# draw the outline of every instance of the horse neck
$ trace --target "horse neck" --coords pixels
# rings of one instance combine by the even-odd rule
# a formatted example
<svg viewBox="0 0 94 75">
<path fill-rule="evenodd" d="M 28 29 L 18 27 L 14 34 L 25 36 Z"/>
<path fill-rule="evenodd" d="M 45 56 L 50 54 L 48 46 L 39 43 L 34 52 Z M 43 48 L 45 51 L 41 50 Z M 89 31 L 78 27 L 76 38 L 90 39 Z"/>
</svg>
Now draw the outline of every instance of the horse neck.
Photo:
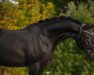
<svg viewBox="0 0 94 75">
<path fill-rule="evenodd" d="M 52 43 L 53 43 L 52 47 L 53 45 L 52 50 L 53 51 L 54 51 L 59 43 L 60 43 L 69 38 L 71 38 L 76 41 L 77 44 L 78 39 L 76 38 L 77 34 L 70 31 L 64 31 L 64 32 L 57 34 L 58 32 L 55 34 L 57 35 L 53 34 L 55 35 L 51 34 L 53 35 L 49 35 L 49 37 Z M 78 47 L 78 44 L 77 45 Z"/>
<path fill-rule="evenodd" d="M 54 45 L 57 45 L 59 43 L 68 38 L 71 38 L 74 39 L 75 41 L 77 41 L 76 37 L 75 37 L 77 35 L 80 26 L 77 26 L 75 27 L 74 25 L 72 25 L 69 23 L 71 25 L 65 24 L 64 23 L 52 24 L 51 25 L 50 24 L 48 26 L 45 27 L 45 25 L 44 26 L 46 31 L 47 31 L 48 34 L 48 36 L 53 43 Z M 73 27 L 74 26 L 74 27 Z M 76 28 L 76 29 L 75 29 Z"/>
<path fill-rule="evenodd" d="M 75 39 L 73 40 L 78 41 L 76 38 L 76 36 L 77 34 L 70 31 L 69 32 L 65 31 L 67 32 L 63 32 L 63 33 L 59 35 L 54 38 L 52 38 L 53 42 L 53 43 L 55 46 L 67 39 L 70 38 Z"/>
<path fill-rule="evenodd" d="M 68 32 L 74 32 L 74 33 L 79 31 L 80 26 L 73 24 L 69 24 L 71 23 L 67 24 L 62 22 L 57 22 L 59 23 L 55 23 L 47 25 L 43 25 L 44 30 L 46 30 L 49 36 L 53 38 L 55 38 L 59 36 L 63 33 Z"/>
</svg>

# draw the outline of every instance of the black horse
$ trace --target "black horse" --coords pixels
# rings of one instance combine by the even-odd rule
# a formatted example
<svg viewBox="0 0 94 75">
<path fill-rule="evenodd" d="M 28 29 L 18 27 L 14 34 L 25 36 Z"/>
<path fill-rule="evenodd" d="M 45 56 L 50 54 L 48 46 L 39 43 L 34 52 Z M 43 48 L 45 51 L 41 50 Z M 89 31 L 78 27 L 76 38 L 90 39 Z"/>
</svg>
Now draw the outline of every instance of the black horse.
<svg viewBox="0 0 94 75">
<path fill-rule="evenodd" d="M 94 60 L 94 53 L 93 46 L 94 42 L 92 40 L 90 36 L 92 35 L 94 35 L 86 30 L 93 28 L 92 27 L 91 25 L 87 25 L 83 26 L 82 25 L 79 21 L 75 20 L 70 17 L 66 17 L 62 16 L 64 17 L 57 17 L 49 19 L 43 20 L 45 21 L 40 21 L 37 23 L 32 24 L 22 29 L 18 30 L 8 30 L 0 29 L 0 64 L 4 66 L 15 67 L 29 67 L 29 75 L 42 75 L 43 70 L 44 68 L 48 63 L 51 60 L 53 51 L 54 51 L 58 43 L 59 43 L 68 38 L 73 38 L 76 42 L 79 48 L 81 48 L 85 53 L 89 59 Z"/>
</svg>

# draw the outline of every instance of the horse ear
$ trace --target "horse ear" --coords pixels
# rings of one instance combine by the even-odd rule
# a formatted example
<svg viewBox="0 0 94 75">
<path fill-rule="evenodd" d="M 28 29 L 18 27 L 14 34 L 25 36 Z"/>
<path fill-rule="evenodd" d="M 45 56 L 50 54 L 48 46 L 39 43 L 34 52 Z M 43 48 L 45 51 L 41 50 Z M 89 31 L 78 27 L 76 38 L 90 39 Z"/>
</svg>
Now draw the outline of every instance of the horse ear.
<svg viewBox="0 0 94 75">
<path fill-rule="evenodd" d="M 88 25 L 84 25 L 83 28 L 85 30 L 89 30 L 94 29 L 94 25 L 92 24 L 86 24 Z"/>
</svg>

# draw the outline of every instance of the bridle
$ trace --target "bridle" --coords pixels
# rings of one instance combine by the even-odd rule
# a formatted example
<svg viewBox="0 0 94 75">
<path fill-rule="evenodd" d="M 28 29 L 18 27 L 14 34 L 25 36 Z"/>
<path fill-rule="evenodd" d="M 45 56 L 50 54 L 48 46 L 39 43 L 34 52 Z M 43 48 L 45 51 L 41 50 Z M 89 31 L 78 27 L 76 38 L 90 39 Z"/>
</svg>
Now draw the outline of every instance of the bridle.
<svg viewBox="0 0 94 75">
<path fill-rule="evenodd" d="M 81 37 L 82 43 L 84 47 L 83 46 L 84 50 L 87 50 L 87 47 L 83 41 L 84 41 L 83 29 L 83 26 L 80 26 L 80 32 L 79 37 Z"/>
<path fill-rule="evenodd" d="M 94 48 L 94 45 L 90 46 L 85 46 L 87 45 L 83 42 L 86 41 L 84 37 L 84 32 L 85 32 L 90 35 L 92 35 L 94 34 L 87 31 L 85 31 L 83 30 L 83 26 L 84 25 L 80 26 L 80 32 L 79 37 L 81 37 L 82 43 L 84 47 L 85 52 L 86 50 Z"/>
</svg>

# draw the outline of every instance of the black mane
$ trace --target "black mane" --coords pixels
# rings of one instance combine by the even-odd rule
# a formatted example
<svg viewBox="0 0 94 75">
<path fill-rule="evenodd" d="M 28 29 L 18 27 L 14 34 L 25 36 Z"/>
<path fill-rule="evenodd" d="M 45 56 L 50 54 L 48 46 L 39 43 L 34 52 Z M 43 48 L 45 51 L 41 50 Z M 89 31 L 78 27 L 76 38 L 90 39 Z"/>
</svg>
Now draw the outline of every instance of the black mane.
<svg viewBox="0 0 94 75">
<path fill-rule="evenodd" d="M 39 21 L 38 23 L 54 23 L 60 21 L 66 21 L 64 20 L 68 21 L 77 22 L 75 23 L 82 24 L 77 20 L 76 20 L 71 17 L 59 16 L 60 17 L 56 17 L 48 18 L 44 20 Z"/>
<path fill-rule="evenodd" d="M 33 25 L 38 25 L 51 24 L 56 23 L 61 21 L 65 21 L 68 22 L 69 21 L 74 22 L 80 25 L 82 25 L 79 21 L 72 18 L 73 17 L 60 16 L 58 17 L 56 17 L 48 18 L 44 20 L 40 20 L 39 22 L 28 25 L 27 27 L 31 27 Z"/>
</svg>

